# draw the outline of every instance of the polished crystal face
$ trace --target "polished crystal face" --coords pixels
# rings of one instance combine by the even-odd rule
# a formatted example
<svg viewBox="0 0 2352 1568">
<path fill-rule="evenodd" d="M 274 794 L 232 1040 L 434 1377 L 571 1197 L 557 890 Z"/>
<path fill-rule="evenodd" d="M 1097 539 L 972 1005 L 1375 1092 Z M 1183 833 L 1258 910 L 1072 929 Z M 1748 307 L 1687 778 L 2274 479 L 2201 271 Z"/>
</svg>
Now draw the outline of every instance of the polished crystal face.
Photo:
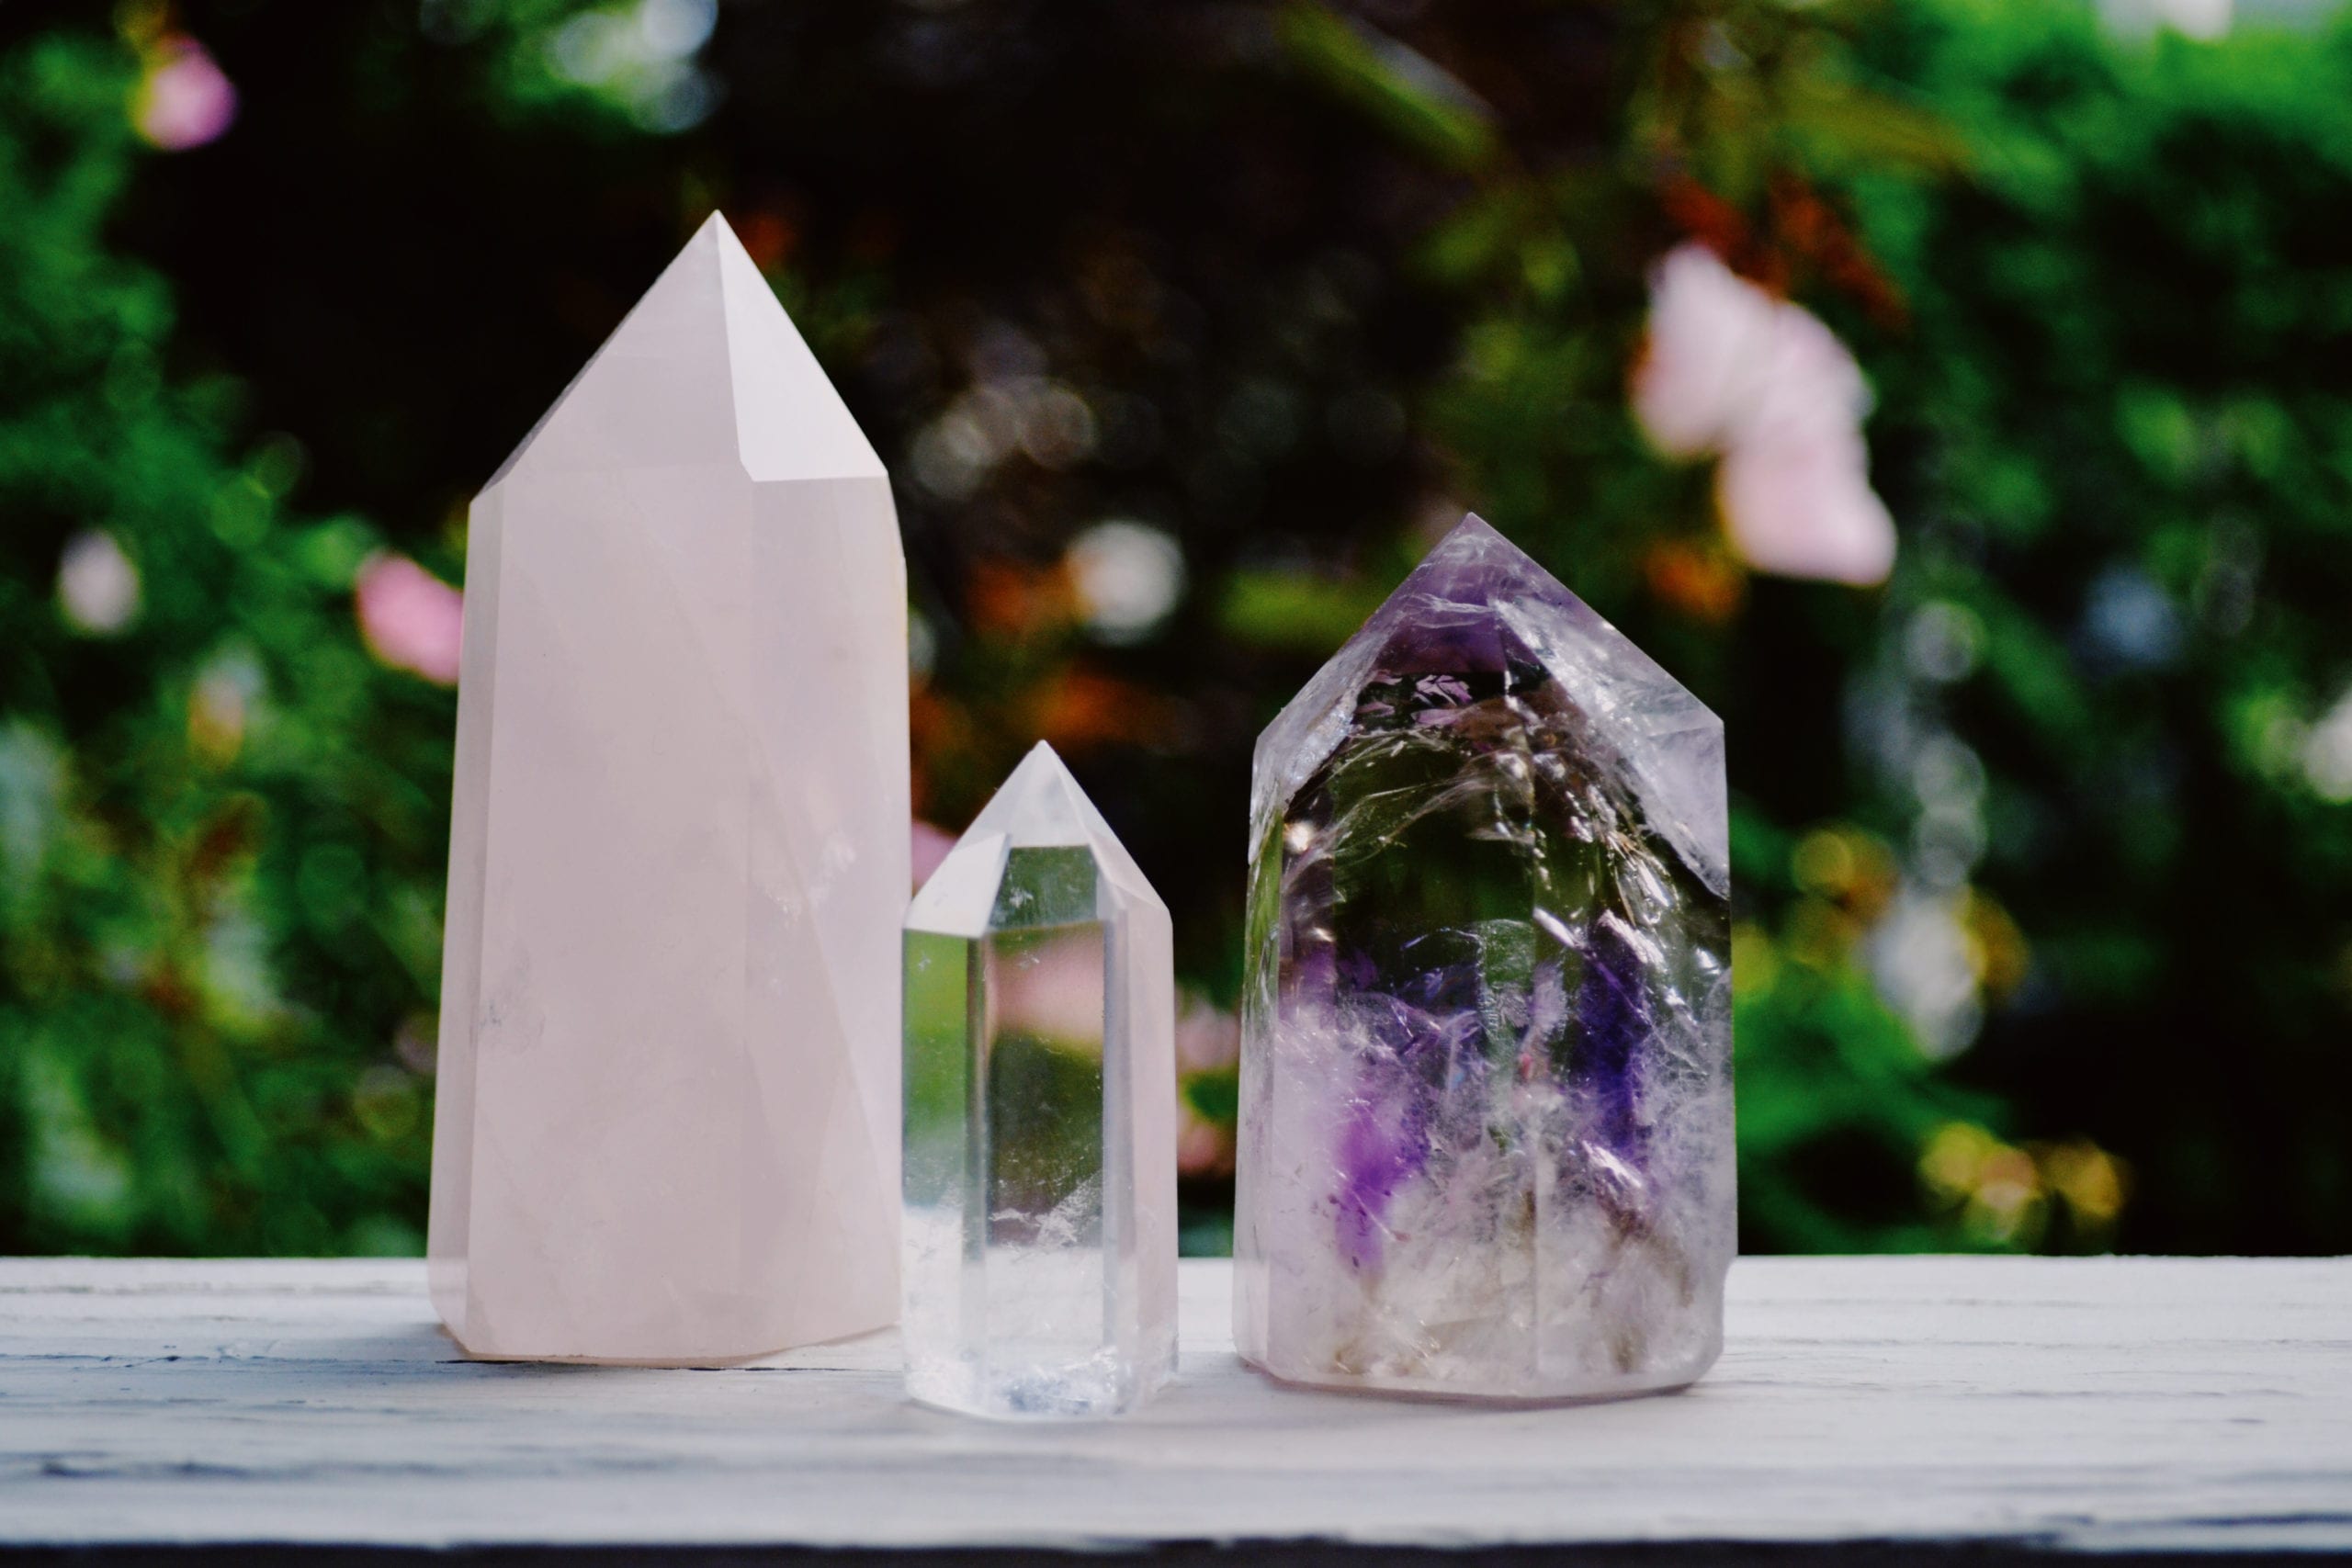
<svg viewBox="0 0 2352 1568">
<path fill-rule="evenodd" d="M 1237 1231 L 1237 1339 L 1245 1357 L 1275 1375 L 1307 1382 L 1499 1398 L 1577 1398 L 1679 1385 L 1703 1371 L 1720 1348 L 1722 1281 L 1735 1246 L 1725 794 L 1721 724 L 1672 679 L 1533 562 L 1475 516 L 1450 536 L 1261 738 L 1255 765 Z"/>
<path fill-rule="evenodd" d="M 687 1360 L 749 1356 L 888 1325 L 897 1309 L 899 928 L 910 875 L 905 579 L 888 478 L 754 264 L 716 216 L 679 254 L 472 506 L 467 570 L 428 1247 L 435 1305 L 466 1348 L 489 1356 Z"/>
<path fill-rule="evenodd" d="M 929 1404 L 996 1416 L 1111 1415 L 1138 1404 L 1172 1373 L 1175 1339 L 1173 982 L 1168 911 L 1051 750 L 1040 744 L 1004 784 L 916 899 L 906 923 L 905 1337 L 910 1393 Z"/>
</svg>

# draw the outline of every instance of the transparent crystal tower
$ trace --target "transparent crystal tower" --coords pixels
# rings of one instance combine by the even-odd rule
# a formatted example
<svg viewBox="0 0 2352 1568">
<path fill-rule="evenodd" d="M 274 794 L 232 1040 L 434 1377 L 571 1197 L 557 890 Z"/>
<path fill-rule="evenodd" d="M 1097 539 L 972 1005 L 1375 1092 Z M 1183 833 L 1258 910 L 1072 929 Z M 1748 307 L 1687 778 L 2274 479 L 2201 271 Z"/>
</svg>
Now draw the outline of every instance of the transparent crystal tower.
<svg viewBox="0 0 2352 1568">
<path fill-rule="evenodd" d="M 1172 1374 L 1175 1352 L 1175 1066 L 1171 932 L 1166 908 L 1055 753 L 1041 742 L 1008 779 L 915 899 L 906 921 L 903 1334 L 910 1393 L 927 1404 L 991 1416 L 1111 1415 L 1137 1405 Z"/>
<path fill-rule="evenodd" d="M 1736 1247 L 1725 776 L 1721 723 L 1663 670 L 1487 524 L 1470 516 L 1446 538 L 1260 737 L 1254 765 L 1237 1203 L 1236 1341 L 1246 1360 L 1284 1380 L 1339 1387 L 1515 1401 L 1600 1397 L 1679 1386 L 1701 1375 L 1721 1348 L 1723 1281 Z"/>
</svg>

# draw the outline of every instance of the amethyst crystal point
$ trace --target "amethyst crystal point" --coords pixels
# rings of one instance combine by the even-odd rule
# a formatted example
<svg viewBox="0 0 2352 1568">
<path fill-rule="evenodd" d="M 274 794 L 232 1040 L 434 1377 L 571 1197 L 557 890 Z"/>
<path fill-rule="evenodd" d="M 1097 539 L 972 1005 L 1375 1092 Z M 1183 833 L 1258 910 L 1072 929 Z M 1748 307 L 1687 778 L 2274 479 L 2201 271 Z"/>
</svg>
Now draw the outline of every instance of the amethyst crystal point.
<svg viewBox="0 0 2352 1568">
<path fill-rule="evenodd" d="M 1272 1375 L 1309 1384 L 1503 1399 L 1581 1398 L 1678 1387 L 1701 1375 L 1720 1350 L 1723 1280 L 1736 1245 L 1725 783 L 1721 721 L 1523 552 L 1473 515 L 1457 527 L 1261 736 L 1254 765 L 1237 1222 L 1237 1339 L 1243 1357 Z"/>
</svg>

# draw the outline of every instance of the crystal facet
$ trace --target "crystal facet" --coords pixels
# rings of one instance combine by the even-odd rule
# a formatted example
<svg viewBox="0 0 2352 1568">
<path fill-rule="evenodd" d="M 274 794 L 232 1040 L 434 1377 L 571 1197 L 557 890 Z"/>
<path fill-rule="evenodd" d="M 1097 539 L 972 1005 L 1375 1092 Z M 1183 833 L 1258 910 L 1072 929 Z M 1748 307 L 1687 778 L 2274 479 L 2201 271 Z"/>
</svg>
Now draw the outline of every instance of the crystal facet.
<svg viewBox="0 0 2352 1568">
<path fill-rule="evenodd" d="M 1109 1415 L 1138 1404 L 1172 1374 L 1175 1350 L 1175 1068 L 1171 930 L 1167 908 L 1054 752 L 1041 742 L 1008 779 L 915 899 L 905 928 L 905 1255 L 903 1324 L 909 1392 L 926 1404 L 997 1416 Z"/>
<path fill-rule="evenodd" d="M 1287 1381 L 1342 1387 L 1499 1399 L 1578 1399 L 1680 1386 L 1702 1373 L 1720 1349 L 1723 1280 L 1736 1245 L 1729 996 L 1726 793 L 1721 722 L 1652 660 L 1482 520 L 1461 524 L 1261 735 L 1254 764 L 1237 1213 L 1236 1341 L 1247 1360 Z"/>
<path fill-rule="evenodd" d="M 466 1348 L 486 1356 L 663 1361 L 744 1356 L 886 1325 L 897 1305 L 899 924 L 910 873 L 905 574 L 888 481 L 877 458 L 730 229 L 714 215 L 639 303 L 471 508 L 428 1249 L 435 1308 Z"/>
</svg>

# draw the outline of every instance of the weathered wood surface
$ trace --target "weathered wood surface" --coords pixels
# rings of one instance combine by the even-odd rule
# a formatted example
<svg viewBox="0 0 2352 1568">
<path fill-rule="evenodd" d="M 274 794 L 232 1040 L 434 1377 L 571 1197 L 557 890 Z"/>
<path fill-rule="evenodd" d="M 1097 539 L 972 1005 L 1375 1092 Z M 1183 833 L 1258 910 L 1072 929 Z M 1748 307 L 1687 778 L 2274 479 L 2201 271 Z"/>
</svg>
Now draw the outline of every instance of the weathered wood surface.
<svg viewBox="0 0 2352 1568">
<path fill-rule="evenodd" d="M 2352 1548 L 2352 1261 L 1919 1259 L 1744 1260 L 1733 1273 L 1727 1354 L 1692 1392 L 1630 1403 L 1526 1411 L 1376 1401 L 1277 1389 L 1238 1366 L 1230 1348 L 1226 1265 L 1184 1265 L 1182 1382 L 1140 1416 L 1112 1425 L 987 1425 L 905 1403 L 888 1334 L 716 1371 L 469 1363 L 434 1325 L 417 1263 L 0 1261 L 0 1544 L 169 1542 L 1066 1545 L 1309 1539 L 1393 1545 L 1942 1540 L 2118 1550 Z"/>
</svg>

